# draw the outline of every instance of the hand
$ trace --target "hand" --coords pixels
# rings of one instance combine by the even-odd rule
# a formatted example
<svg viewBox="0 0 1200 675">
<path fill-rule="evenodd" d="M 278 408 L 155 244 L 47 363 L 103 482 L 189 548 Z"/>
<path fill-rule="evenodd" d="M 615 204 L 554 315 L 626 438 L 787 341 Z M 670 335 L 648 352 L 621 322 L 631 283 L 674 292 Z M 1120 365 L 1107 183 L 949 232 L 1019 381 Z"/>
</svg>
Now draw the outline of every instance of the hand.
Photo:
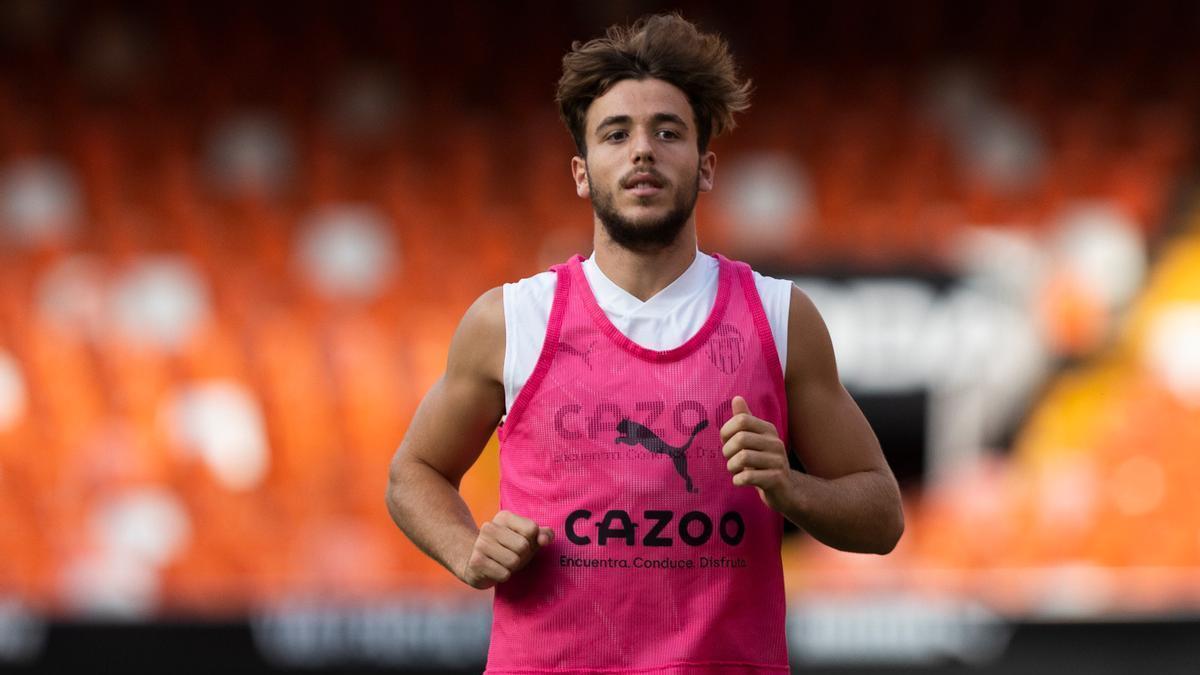
<svg viewBox="0 0 1200 675">
<path fill-rule="evenodd" d="M 512 574 L 526 566 L 537 551 L 552 542 L 553 532 L 549 527 L 540 527 L 532 520 L 502 510 L 491 520 L 482 524 L 461 578 L 469 585 L 478 589 L 485 589 L 508 580 Z"/>
<path fill-rule="evenodd" d="M 740 486 L 754 486 L 765 504 L 780 513 L 785 513 L 795 481 L 788 460 L 786 447 L 773 424 L 752 415 L 744 398 L 736 395 L 732 400 L 732 417 L 720 430 L 723 446 L 722 451 L 727 460 L 727 468 L 733 476 L 733 484 Z"/>
</svg>

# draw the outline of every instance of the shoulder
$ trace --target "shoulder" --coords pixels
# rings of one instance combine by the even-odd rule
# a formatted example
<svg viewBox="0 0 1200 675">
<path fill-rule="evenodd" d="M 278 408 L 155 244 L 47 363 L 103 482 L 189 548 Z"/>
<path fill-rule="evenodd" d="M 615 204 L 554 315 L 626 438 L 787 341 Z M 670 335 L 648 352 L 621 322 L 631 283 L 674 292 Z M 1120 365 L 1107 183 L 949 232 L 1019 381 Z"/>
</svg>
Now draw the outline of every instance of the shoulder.
<svg viewBox="0 0 1200 675">
<path fill-rule="evenodd" d="M 746 265 L 751 271 L 755 286 L 763 303 L 769 307 L 773 302 L 787 309 L 787 322 L 790 336 L 789 343 L 794 343 L 797 336 L 797 329 L 807 325 L 811 330 L 814 320 L 820 323 L 820 328 L 824 328 L 819 312 L 809 296 L 790 279 L 768 276 Z"/>
<path fill-rule="evenodd" d="M 459 327 L 459 331 L 467 330 L 480 331 L 493 331 L 497 328 L 503 329 L 503 292 L 502 287 L 493 287 L 478 297 L 465 312 Z"/>
<path fill-rule="evenodd" d="M 791 312 L 789 323 L 796 328 L 812 331 L 817 327 L 824 329 L 824 323 L 819 311 L 809 295 L 792 282 L 787 281 L 787 290 Z"/>
<path fill-rule="evenodd" d="M 790 279 L 782 279 L 762 274 L 756 270 L 752 270 L 753 279 L 757 290 L 765 303 L 769 299 L 782 298 L 786 301 L 795 285 Z"/>
<path fill-rule="evenodd" d="M 505 353 L 511 353 L 515 343 L 523 343 L 530 340 L 539 340 L 548 323 L 557 285 L 557 276 L 555 272 L 547 271 L 510 283 L 503 284 L 503 313 L 506 324 L 505 330 L 508 341 Z"/>
<path fill-rule="evenodd" d="M 772 307 L 781 303 L 786 309 L 791 288 L 795 285 L 790 279 L 782 279 L 766 275 L 756 270 L 748 263 L 734 259 L 730 259 L 734 266 L 743 268 L 749 271 L 758 295 L 770 315 Z M 714 272 L 717 267 L 718 260 L 716 255 L 711 254 L 707 256 L 712 259 Z"/>
<path fill-rule="evenodd" d="M 791 284 L 789 295 L 788 339 L 790 351 L 793 355 L 789 360 L 786 379 L 791 380 L 798 378 L 825 380 L 831 378 L 836 381 L 837 377 L 836 364 L 832 344 L 827 327 L 818 309 L 809 296 L 794 284 Z"/>
<path fill-rule="evenodd" d="M 505 322 L 503 292 L 502 287 L 495 287 L 480 295 L 465 312 L 452 338 L 446 374 L 485 378 L 500 381 L 502 371 L 505 340 Z"/>
<path fill-rule="evenodd" d="M 532 306 L 539 307 L 546 302 L 552 300 L 557 284 L 557 274 L 552 271 L 546 271 L 510 283 L 506 283 L 502 286 L 504 309 L 511 311 L 522 306 Z"/>
<path fill-rule="evenodd" d="M 463 367 L 475 372 L 484 372 L 490 378 L 502 382 L 506 351 L 510 339 L 520 339 L 523 328 L 539 323 L 544 325 L 549 315 L 558 276 L 550 270 L 490 289 L 474 301 L 462 318 L 451 344 L 451 367 Z"/>
</svg>

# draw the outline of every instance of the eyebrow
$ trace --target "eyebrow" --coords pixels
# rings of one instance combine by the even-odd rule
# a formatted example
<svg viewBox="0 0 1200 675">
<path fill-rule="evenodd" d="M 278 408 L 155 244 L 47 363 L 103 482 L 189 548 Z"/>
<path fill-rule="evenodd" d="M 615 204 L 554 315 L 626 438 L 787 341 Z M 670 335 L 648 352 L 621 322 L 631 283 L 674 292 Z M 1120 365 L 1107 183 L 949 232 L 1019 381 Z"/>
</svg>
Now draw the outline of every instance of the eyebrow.
<svg viewBox="0 0 1200 675">
<path fill-rule="evenodd" d="M 632 123 L 632 118 L 628 115 L 615 115 L 604 118 L 596 128 L 594 132 L 598 133 L 606 127 L 614 125 L 626 125 Z M 687 129 L 687 123 L 680 117 L 672 113 L 661 112 L 653 115 L 652 121 L 656 123 L 669 122 L 677 124 Z"/>
</svg>

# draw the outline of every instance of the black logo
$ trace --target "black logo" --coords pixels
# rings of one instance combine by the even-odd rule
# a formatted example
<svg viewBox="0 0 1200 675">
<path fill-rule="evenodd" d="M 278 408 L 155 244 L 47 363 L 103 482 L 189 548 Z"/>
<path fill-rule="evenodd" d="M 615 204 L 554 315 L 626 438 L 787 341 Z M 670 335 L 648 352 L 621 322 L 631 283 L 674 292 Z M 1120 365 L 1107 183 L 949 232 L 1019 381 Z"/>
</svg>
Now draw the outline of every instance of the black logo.
<svg viewBox="0 0 1200 675">
<path fill-rule="evenodd" d="M 685 480 L 687 492 L 695 493 L 700 490 L 693 487 L 692 480 L 688 473 L 686 451 L 700 431 L 708 426 L 708 419 L 702 419 L 694 428 L 686 443 L 680 447 L 675 447 L 666 443 L 648 428 L 628 418 L 618 421 L 617 430 L 621 435 L 616 438 L 614 442 L 634 446 L 640 444 L 652 453 L 668 455 L 672 460 L 675 470 Z"/>
<path fill-rule="evenodd" d="M 740 332 L 734 325 L 727 323 L 721 323 L 708 343 L 708 355 L 714 366 L 724 373 L 731 374 L 739 368 L 745 356 L 746 348 L 744 339 Z"/>
<path fill-rule="evenodd" d="M 630 547 L 636 544 L 636 532 L 640 526 L 653 523 L 643 535 L 641 545 L 649 547 L 672 547 L 676 545 L 668 528 L 677 514 L 669 510 L 646 510 L 643 514 L 646 523 L 636 521 L 628 511 L 614 508 L 593 523 L 597 531 L 596 544 L 605 547 L 611 539 L 621 541 Z M 675 528 L 680 540 L 692 547 L 702 546 L 710 540 L 714 532 L 713 518 L 701 511 L 689 511 L 684 514 Z M 745 535 L 745 522 L 737 511 L 728 511 L 721 516 L 716 531 L 722 541 L 731 546 L 737 546 Z M 592 544 L 593 540 L 589 535 L 580 532 L 580 522 L 592 518 L 593 512 L 586 509 L 578 509 L 569 514 L 565 523 L 565 534 L 572 543 L 583 546 Z M 693 526 L 698 524 L 700 528 L 698 534 Z"/>
<path fill-rule="evenodd" d="M 559 351 L 579 357 L 587 368 L 591 371 L 590 359 L 590 355 L 595 345 L 595 341 L 591 341 L 586 350 L 582 352 L 569 343 L 559 341 Z"/>
</svg>

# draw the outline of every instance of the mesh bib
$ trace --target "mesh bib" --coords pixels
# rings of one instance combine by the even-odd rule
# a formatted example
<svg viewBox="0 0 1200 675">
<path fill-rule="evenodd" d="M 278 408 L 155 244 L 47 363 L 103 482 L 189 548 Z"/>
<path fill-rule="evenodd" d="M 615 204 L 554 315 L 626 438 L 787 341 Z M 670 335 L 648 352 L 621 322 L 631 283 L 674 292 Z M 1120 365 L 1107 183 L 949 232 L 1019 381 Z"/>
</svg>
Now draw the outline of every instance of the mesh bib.
<svg viewBox="0 0 1200 675">
<path fill-rule="evenodd" d="M 731 397 L 742 394 L 754 415 L 771 421 L 786 439 L 786 401 L 777 351 L 748 266 L 719 257 L 718 293 L 710 315 L 698 333 L 678 348 L 657 352 L 635 344 L 613 326 L 595 300 L 577 257 L 555 267 L 557 286 L 542 353 L 500 430 L 501 507 L 554 529 L 555 540 L 507 582 L 497 585 L 487 672 L 783 673 L 789 670 L 784 632 L 785 606 L 780 555 L 783 518 L 763 504 L 754 488 L 733 486 L 718 431 L 731 416 Z"/>
</svg>

